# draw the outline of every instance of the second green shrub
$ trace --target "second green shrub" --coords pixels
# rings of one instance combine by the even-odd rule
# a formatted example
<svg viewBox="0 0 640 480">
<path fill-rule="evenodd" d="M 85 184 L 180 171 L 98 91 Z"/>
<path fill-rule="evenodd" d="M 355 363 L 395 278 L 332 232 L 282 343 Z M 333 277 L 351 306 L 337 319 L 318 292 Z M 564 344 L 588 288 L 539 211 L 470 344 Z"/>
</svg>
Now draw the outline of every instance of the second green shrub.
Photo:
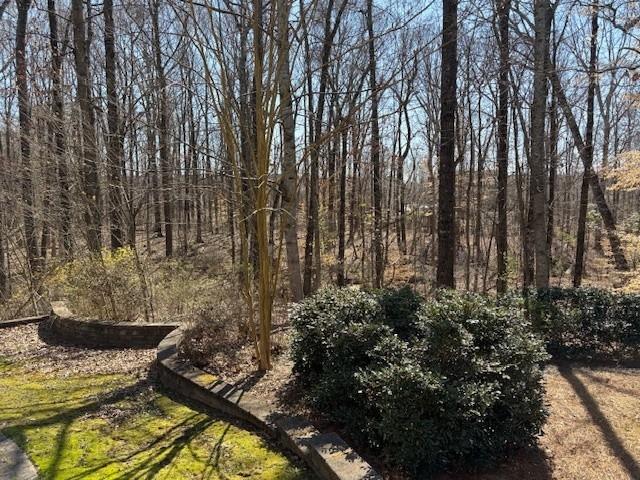
<svg viewBox="0 0 640 480">
<path fill-rule="evenodd" d="M 545 419 L 541 365 L 547 357 L 542 341 L 535 335 L 518 307 L 509 303 L 499 305 L 481 296 L 441 291 L 427 303 L 409 289 L 369 292 L 347 289 L 327 289 L 300 304 L 291 315 L 295 331 L 293 349 L 294 369 L 311 405 L 330 419 L 343 425 L 350 435 L 388 459 L 389 463 L 415 474 L 435 471 L 453 464 L 471 466 L 492 464 L 513 448 L 531 443 L 539 432 Z"/>
</svg>

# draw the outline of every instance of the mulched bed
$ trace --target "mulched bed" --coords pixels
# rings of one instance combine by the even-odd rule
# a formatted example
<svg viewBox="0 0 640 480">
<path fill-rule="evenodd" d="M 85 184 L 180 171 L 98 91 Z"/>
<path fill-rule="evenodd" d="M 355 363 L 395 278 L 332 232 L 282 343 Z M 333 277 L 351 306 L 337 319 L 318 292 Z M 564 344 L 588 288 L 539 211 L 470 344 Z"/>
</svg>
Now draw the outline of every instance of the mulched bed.
<svg viewBox="0 0 640 480">
<path fill-rule="evenodd" d="M 28 371 L 44 373 L 55 373 L 62 376 L 113 374 L 120 373 L 127 374 L 144 373 L 155 358 L 155 349 L 135 350 L 118 350 L 116 355 L 110 350 L 92 350 L 63 345 L 51 345 L 42 340 L 38 334 L 39 325 L 31 324 L 5 329 L 0 329 L 0 357 L 14 363 L 19 363 Z"/>
</svg>

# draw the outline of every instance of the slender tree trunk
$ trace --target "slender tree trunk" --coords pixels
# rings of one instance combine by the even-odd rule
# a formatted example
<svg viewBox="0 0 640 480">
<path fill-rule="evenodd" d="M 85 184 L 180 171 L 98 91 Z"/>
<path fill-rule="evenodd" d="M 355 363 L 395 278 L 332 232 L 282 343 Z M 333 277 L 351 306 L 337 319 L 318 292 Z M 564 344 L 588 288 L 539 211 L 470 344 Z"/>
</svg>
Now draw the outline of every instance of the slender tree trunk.
<svg viewBox="0 0 640 480">
<path fill-rule="evenodd" d="M 442 59 L 441 94 L 439 165 L 438 205 L 438 258 L 436 280 L 437 287 L 455 288 L 454 268 L 456 247 L 455 196 L 455 122 L 457 101 L 456 94 L 457 68 L 457 0 L 443 0 Z"/>
<path fill-rule="evenodd" d="M 348 158 L 348 133 L 345 128 L 341 133 L 341 151 L 339 169 L 340 169 L 339 186 L 338 229 L 337 284 L 342 287 L 346 284 L 345 267 L 345 230 L 346 198 L 347 156 Z"/>
<path fill-rule="evenodd" d="M 148 117 L 147 138 L 147 149 L 149 176 L 150 194 L 152 204 L 153 216 L 153 232 L 157 238 L 163 237 L 162 228 L 162 219 L 160 195 L 158 171 L 157 159 L 156 158 L 157 151 L 156 134 L 154 128 L 157 122 Z"/>
<path fill-rule="evenodd" d="M 224 145 L 227 158 L 227 161 L 224 167 L 225 169 L 225 174 L 224 178 L 228 179 L 227 196 L 227 221 L 229 230 L 230 244 L 230 252 L 233 266 L 236 262 L 236 247 L 235 232 L 234 209 L 234 197 L 233 192 L 234 192 L 233 169 L 233 155 L 227 145 Z"/>
<path fill-rule="evenodd" d="M 589 175 L 592 169 L 593 159 L 593 137 L 595 97 L 597 77 L 597 46 L 598 24 L 598 6 L 592 6 L 591 23 L 590 53 L 589 68 L 589 81 L 587 97 L 586 127 L 584 141 L 584 151 L 585 165 L 582 184 L 581 186 L 576 247 L 573 281 L 573 286 L 577 287 L 581 286 L 584 267 L 586 220 L 588 207 L 589 193 Z"/>
<path fill-rule="evenodd" d="M 5 300 L 8 296 L 8 277 L 6 265 L 7 257 L 4 246 L 5 247 L 4 210 L 0 214 L 0 300 Z M 0 210 L 5 208 L 4 202 L 0 202 Z"/>
<path fill-rule="evenodd" d="M 554 233 L 556 189 L 558 161 L 558 146 L 559 128 L 557 102 L 557 98 L 553 92 L 550 110 L 549 157 L 549 201 L 547 231 L 547 243 L 551 258 L 553 258 L 553 247 Z M 555 59 L 552 68 L 555 68 Z"/>
<path fill-rule="evenodd" d="M 73 25 L 74 49 L 74 55 L 77 80 L 77 95 L 80 106 L 81 115 L 83 146 L 83 201 L 85 205 L 84 215 L 87 231 L 87 242 L 89 250 L 93 252 L 99 252 L 102 244 L 101 239 L 100 191 L 98 173 L 98 156 L 95 126 L 95 116 L 90 88 L 90 78 L 89 74 L 87 29 L 84 15 L 83 0 L 71 0 L 71 17 Z"/>
<path fill-rule="evenodd" d="M 479 107 L 478 112 L 478 139 L 477 143 L 478 147 L 477 157 L 476 188 L 476 202 L 474 242 L 474 262 L 475 266 L 474 273 L 474 283 L 473 290 L 477 292 L 480 271 L 479 266 L 482 258 L 481 251 L 481 244 L 483 227 L 482 218 L 482 210 L 481 206 L 484 193 L 484 165 L 485 161 L 481 141 L 483 128 L 481 111 Z M 480 106 L 480 97 L 478 100 L 478 106 Z M 471 149 L 475 148 L 472 144 Z"/>
<path fill-rule="evenodd" d="M 398 247 L 401 254 L 407 256 L 406 219 L 405 188 L 404 177 L 404 164 L 410 150 L 411 126 L 408 117 L 407 105 L 405 103 L 405 110 L 407 129 L 407 143 L 405 153 L 400 155 L 397 160 L 396 175 L 396 193 L 397 197 L 396 210 L 396 231 Z"/>
<path fill-rule="evenodd" d="M 16 82 L 18 90 L 18 101 L 20 132 L 20 148 L 22 160 L 21 182 L 23 219 L 27 258 L 31 269 L 34 267 L 34 261 L 38 256 L 38 250 L 35 230 L 34 207 L 34 199 L 32 182 L 31 159 L 31 109 L 29 95 L 26 60 L 25 56 L 26 46 L 26 31 L 31 0 L 17 0 L 18 14 L 16 29 L 16 44 L 15 48 L 16 68 Z"/>
<path fill-rule="evenodd" d="M 507 280 L 508 232 L 507 215 L 508 169 L 508 130 L 509 74 L 510 65 L 509 52 L 509 26 L 510 0 L 498 0 L 498 35 L 500 62 L 500 68 L 498 84 L 499 91 L 497 123 L 497 157 L 498 179 L 497 204 L 498 218 L 496 232 L 496 248 L 497 272 L 496 287 L 498 294 L 504 294 L 508 289 Z"/>
<path fill-rule="evenodd" d="M 60 206 L 60 234 L 62 241 L 62 247 L 65 254 L 69 254 L 72 249 L 71 224 L 71 204 L 67 162 L 65 157 L 66 145 L 64 131 L 64 107 L 62 95 L 62 55 L 60 51 L 58 37 L 58 23 L 55 0 L 48 0 L 49 37 L 52 56 L 51 67 L 53 120 L 52 121 L 55 141 L 54 146 L 54 157 L 57 164 L 57 170 L 59 186 Z"/>
<path fill-rule="evenodd" d="M 248 62 L 248 46 L 249 28 L 242 23 L 240 30 L 239 70 L 238 75 L 240 94 L 239 104 L 240 136 L 240 163 L 242 175 L 242 202 L 240 206 L 242 214 L 240 221 L 245 222 L 248 239 L 248 253 L 251 266 L 256 274 L 258 268 L 257 221 L 253 211 L 256 201 L 255 192 L 256 188 L 255 153 L 255 92 L 251 92 Z"/>
<path fill-rule="evenodd" d="M 469 134 L 470 138 L 469 141 L 470 145 L 469 166 L 466 192 L 465 199 L 465 225 L 464 230 L 466 257 L 465 262 L 465 290 L 470 290 L 471 272 L 471 260 L 473 256 L 471 244 L 471 205 L 474 175 L 476 152 L 474 147 L 475 135 L 474 129 L 470 128 Z M 471 102 L 469 97 L 467 106 L 468 112 L 469 124 L 472 124 L 472 119 Z M 481 210 L 479 203 L 476 207 L 478 218 Z M 476 240 L 479 243 L 480 234 L 477 232 Z"/>
<path fill-rule="evenodd" d="M 295 125 L 292 100 L 289 54 L 289 24 L 288 24 L 290 5 L 288 0 L 278 0 L 279 23 L 278 27 L 279 39 L 278 87 L 281 101 L 283 157 L 282 155 L 283 175 L 281 186 L 282 195 L 281 208 L 281 218 L 285 240 L 289 286 L 293 300 L 298 301 L 303 298 L 302 280 L 300 268 L 300 258 L 297 234 L 298 226 L 297 218 L 298 210 L 297 174 L 295 144 Z"/>
<path fill-rule="evenodd" d="M 118 104 L 116 77 L 118 67 L 115 46 L 115 39 L 113 11 L 113 0 L 104 0 L 103 7 L 105 27 L 104 38 L 106 87 L 107 95 L 107 123 L 108 129 L 107 150 L 107 167 L 109 179 L 109 195 L 110 240 L 111 248 L 116 249 L 123 246 L 122 218 L 121 175 L 123 147 Z"/>
<path fill-rule="evenodd" d="M 373 173 L 373 183 L 372 187 L 373 193 L 374 215 L 373 249 L 374 257 L 374 279 L 373 283 L 375 288 L 381 288 L 383 284 L 384 274 L 384 259 L 382 247 L 382 198 L 380 152 L 380 139 L 378 115 L 378 90 L 376 75 L 375 41 L 373 27 L 373 0 L 367 0 L 367 8 L 366 21 L 367 25 L 369 46 L 368 45 L 369 59 L 369 82 L 371 93 L 371 158 Z"/>
<path fill-rule="evenodd" d="M 153 0 L 151 11 L 153 26 L 153 42 L 155 67 L 158 85 L 158 104 L 159 113 L 158 117 L 160 169 L 162 184 L 162 200 L 164 217 L 165 237 L 165 254 L 168 258 L 173 255 L 173 232 L 172 215 L 173 211 L 172 186 L 172 170 L 169 155 L 168 124 L 167 87 L 161 48 L 159 25 L 159 18 L 160 0 Z"/>
<path fill-rule="evenodd" d="M 43 217 L 41 225 L 40 256 L 44 267 L 49 248 L 51 247 L 51 222 L 52 216 L 51 207 L 53 194 L 52 189 L 55 184 L 56 173 L 55 172 L 55 160 L 53 153 L 55 150 L 55 142 L 53 132 L 53 125 L 50 119 L 47 123 L 47 133 L 38 136 L 43 137 L 47 136 L 47 145 L 49 149 L 44 159 L 45 177 L 44 189 L 41 208 Z"/>
</svg>

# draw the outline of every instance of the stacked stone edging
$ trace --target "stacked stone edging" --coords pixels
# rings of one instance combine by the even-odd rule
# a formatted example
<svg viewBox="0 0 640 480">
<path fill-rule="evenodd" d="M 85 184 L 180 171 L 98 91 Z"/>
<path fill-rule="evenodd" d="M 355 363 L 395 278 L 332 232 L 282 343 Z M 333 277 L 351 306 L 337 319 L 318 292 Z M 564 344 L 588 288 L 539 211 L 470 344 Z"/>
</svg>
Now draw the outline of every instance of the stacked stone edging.
<svg viewBox="0 0 640 480">
<path fill-rule="evenodd" d="M 4 328 L 8 328 L 16 326 L 29 324 L 36 323 L 49 319 L 49 315 L 48 314 L 44 315 L 20 318 L 8 320 L 4 320 L 0 321 L 0 329 Z"/>
<path fill-rule="evenodd" d="M 178 392 L 184 396 L 252 424 L 278 440 L 303 459 L 314 472 L 323 480 L 383 480 L 381 476 L 344 441 L 341 437 L 334 433 L 321 433 L 305 418 L 298 416 L 291 416 L 278 412 L 276 408 L 255 395 L 213 377 L 200 369 L 178 358 L 178 347 L 182 337 L 182 329 L 177 329 L 167 335 L 159 344 L 157 350 L 158 375 L 160 380 L 166 387 Z"/>
<path fill-rule="evenodd" d="M 62 302 L 52 302 L 52 308 L 53 312 L 49 320 L 45 325 L 47 334 L 52 336 L 54 340 L 78 346 L 93 348 L 127 348 L 146 349 L 156 347 L 164 337 L 177 328 L 180 324 L 156 323 L 136 324 L 132 323 L 112 322 L 84 319 L 75 317 Z"/>
<path fill-rule="evenodd" d="M 306 418 L 283 414 L 273 405 L 250 392 L 216 379 L 211 375 L 179 358 L 178 347 L 183 335 L 179 324 L 139 324 L 97 321 L 78 318 L 61 302 L 53 302 L 51 315 L 13 320 L 10 326 L 47 320 L 42 323 L 47 334 L 57 341 L 90 348 L 157 348 L 158 378 L 164 386 L 179 393 L 185 397 L 249 423 L 279 441 L 287 448 L 304 460 L 314 473 L 322 480 L 383 480 L 381 476 L 336 433 L 321 433 Z"/>
</svg>

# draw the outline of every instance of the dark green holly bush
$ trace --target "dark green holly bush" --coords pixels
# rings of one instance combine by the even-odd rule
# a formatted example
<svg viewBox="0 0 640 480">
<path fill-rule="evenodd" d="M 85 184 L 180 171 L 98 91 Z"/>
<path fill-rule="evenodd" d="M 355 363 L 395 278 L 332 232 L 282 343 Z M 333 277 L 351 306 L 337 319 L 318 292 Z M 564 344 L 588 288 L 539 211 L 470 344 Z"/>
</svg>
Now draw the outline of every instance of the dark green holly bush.
<svg viewBox="0 0 640 480">
<path fill-rule="evenodd" d="M 291 315 L 295 331 L 293 346 L 294 368 L 312 406 L 332 420 L 341 423 L 350 435 L 377 451 L 392 464 L 420 475 L 454 464 L 473 465 L 491 465 L 512 448 L 532 443 L 547 416 L 544 408 L 541 364 L 547 359 L 543 344 L 525 320 L 520 307 L 509 301 L 499 304 L 481 296 L 440 291 L 434 299 L 421 303 L 418 296 L 409 290 L 365 292 L 349 289 L 328 289 L 301 303 Z"/>
<path fill-rule="evenodd" d="M 380 304 L 382 308 L 385 321 L 401 338 L 407 339 L 417 333 L 417 313 L 424 299 L 408 285 L 400 288 L 395 288 L 383 289 L 376 292 Z"/>
<path fill-rule="evenodd" d="M 296 306 L 290 317 L 296 331 L 292 347 L 294 366 L 294 371 L 304 383 L 313 384 L 330 364 L 338 359 L 335 351 L 337 341 L 352 324 L 381 324 L 382 310 L 375 297 L 367 293 L 350 289 L 325 289 Z"/>
<path fill-rule="evenodd" d="M 602 353 L 610 353 L 636 346 L 640 341 L 640 294 L 620 294 L 592 288 L 564 289 L 558 287 L 539 291 L 531 297 L 529 304 L 532 317 L 536 318 L 536 324 L 546 339 L 549 351 L 556 355 L 571 357 L 593 356 Z"/>
</svg>

